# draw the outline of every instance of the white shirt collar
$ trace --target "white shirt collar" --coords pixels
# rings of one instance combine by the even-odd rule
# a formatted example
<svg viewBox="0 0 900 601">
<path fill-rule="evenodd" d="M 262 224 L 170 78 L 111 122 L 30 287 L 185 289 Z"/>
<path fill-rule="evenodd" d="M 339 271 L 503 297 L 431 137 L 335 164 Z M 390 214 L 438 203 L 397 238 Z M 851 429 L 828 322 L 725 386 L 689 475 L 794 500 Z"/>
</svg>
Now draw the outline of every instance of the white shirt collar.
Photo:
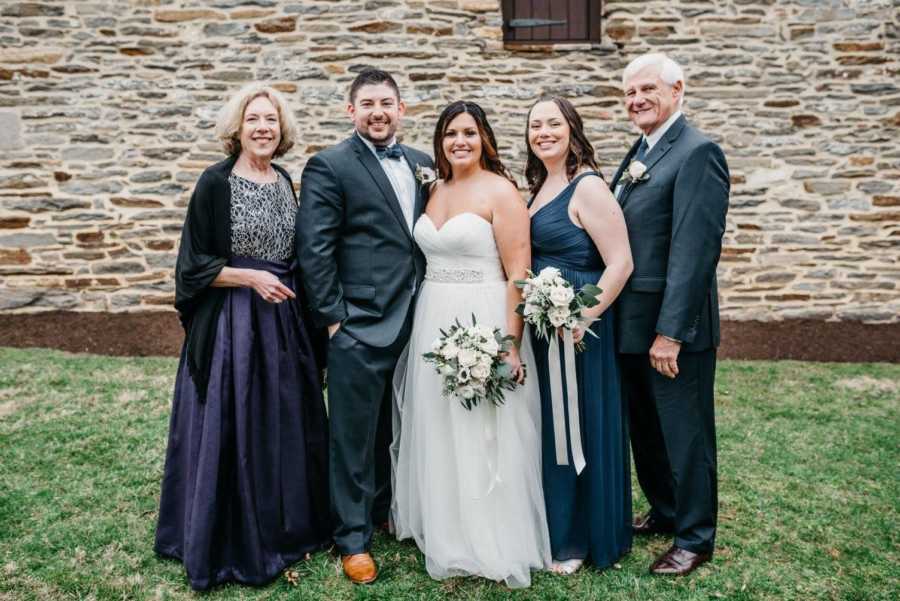
<svg viewBox="0 0 900 601">
<path fill-rule="evenodd" d="M 374 143 L 370 140 L 361 135 L 358 130 L 353 130 L 359 138 L 370 150 L 374 155 L 378 158 Z M 384 147 L 390 147 L 396 144 L 396 137 L 392 137 L 390 141 Z"/>
<path fill-rule="evenodd" d="M 678 110 L 669 117 L 663 124 L 650 134 L 644 136 L 648 145 L 648 151 L 653 148 L 666 132 L 675 122 L 678 118 L 682 116 L 682 112 Z"/>
</svg>

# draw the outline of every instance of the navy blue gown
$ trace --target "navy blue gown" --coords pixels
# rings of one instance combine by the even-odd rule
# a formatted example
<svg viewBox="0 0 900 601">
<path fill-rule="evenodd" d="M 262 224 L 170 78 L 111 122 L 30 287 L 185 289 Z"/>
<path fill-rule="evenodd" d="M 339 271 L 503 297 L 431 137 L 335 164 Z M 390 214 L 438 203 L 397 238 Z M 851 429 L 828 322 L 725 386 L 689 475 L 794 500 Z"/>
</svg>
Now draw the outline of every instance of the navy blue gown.
<svg viewBox="0 0 900 601">
<path fill-rule="evenodd" d="M 580 475 L 574 471 L 571 446 L 567 444 L 569 465 L 561 466 L 556 464 L 548 369 L 548 344 L 533 334 L 536 369 L 539 378 L 542 410 L 542 436 L 543 480 L 552 554 L 555 560 L 587 559 L 598 568 L 608 567 L 631 549 L 632 519 L 629 446 L 626 411 L 623 406 L 614 337 L 613 312 L 611 307 L 590 327 L 598 337 L 585 334 L 586 351 L 576 354 L 576 366 L 580 427 L 586 466 Z M 568 206 L 577 184 L 583 177 L 597 177 L 597 173 L 589 172 L 578 176 L 556 197 L 534 214 L 531 221 L 532 269 L 535 273 L 548 266 L 556 267 L 577 290 L 587 283 L 597 284 L 606 266 L 589 235 L 570 220 Z"/>
<path fill-rule="evenodd" d="M 203 590 L 228 581 L 261 586 L 279 576 L 284 568 L 330 543 L 327 468 L 328 428 L 317 365 L 298 301 L 268 303 L 250 288 L 229 288 L 218 319 L 209 381 L 205 400 L 200 399 L 188 368 L 183 348 L 175 386 L 154 551 L 183 562 L 191 588 Z M 295 292 L 298 288 L 293 260 L 293 214 L 297 207 L 284 181 L 261 185 L 232 176 L 232 244 L 237 254 L 228 261 L 230 267 L 269 271 Z"/>
</svg>

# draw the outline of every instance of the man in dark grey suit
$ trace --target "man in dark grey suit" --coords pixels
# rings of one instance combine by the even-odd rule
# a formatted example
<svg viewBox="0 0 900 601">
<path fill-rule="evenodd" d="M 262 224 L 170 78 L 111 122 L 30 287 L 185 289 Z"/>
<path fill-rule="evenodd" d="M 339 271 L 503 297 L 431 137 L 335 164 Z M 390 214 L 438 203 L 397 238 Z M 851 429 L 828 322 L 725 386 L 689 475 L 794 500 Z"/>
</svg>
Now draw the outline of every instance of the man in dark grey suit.
<svg viewBox="0 0 900 601">
<path fill-rule="evenodd" d="M 622 368 L 623 392 L 629 406 L 631 439 L 638 479 L 652 509 L 634 523 L 636 534 L 674 534 L 674 544 L 649 567 L 656 574 L 687 574 L 712 557 L 717 523 L 717 475 L 714 409 L 714 379 L 719 330 L 716 269 L 720 254 L 730 187 L 728 168 L 721 148 L 687 123 L 681 112 L 685 86 L 682 68 L 663 54 L 649 54 L 632 61 L 623 74 L 625 105 L 632 122 L 643 131 L 620 166 L 611 183 L 626 220 L 634 263 L 633 275 L 620 296 L 617 307 L 617 335 Z"/>
<path fill-rule="evenodd" d="M 358 75 L 350 88 L 348 111 L 356 130 L 348 139 L 311 157 L 303 172 L 297 226 L 297 255 L 314 320 L 329 331 L 327 374 L 330 427 L 330 485 L 335 544 L 341 554 L 344 571 L 353 582 L 365 583 L 375 581 L 378 571 L 369 552 L 374 525 L 388 522 L 391 498 L 390 481 L 391 400 L 393 371 L 410 332 L 414 297 L 425 273 L 424 257 L 413 242 L 412 227 L 423 211 L 427 192 L 417 176 L 421 169 L 434 166 L 429 156 L 395 142 L 395 131 L 406 109 L 395 81 L 387 72 L 369 68 Z"/>
</svg>

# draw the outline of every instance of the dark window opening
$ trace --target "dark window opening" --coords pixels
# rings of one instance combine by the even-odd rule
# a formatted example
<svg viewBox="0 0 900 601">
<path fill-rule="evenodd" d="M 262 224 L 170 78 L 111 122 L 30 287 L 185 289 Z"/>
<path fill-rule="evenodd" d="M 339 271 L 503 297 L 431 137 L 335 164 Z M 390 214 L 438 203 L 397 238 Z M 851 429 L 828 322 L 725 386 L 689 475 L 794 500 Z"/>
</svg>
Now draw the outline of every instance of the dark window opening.
<svg viewBox="0 0 900 601">
<path fill-rule="evenodd" d="M 505 43 L 542 44 L 573 43 L 592 43 L 601 41 L 601 22 L 602 0 L 502 0 L 504 39 Z"/>
</svg>

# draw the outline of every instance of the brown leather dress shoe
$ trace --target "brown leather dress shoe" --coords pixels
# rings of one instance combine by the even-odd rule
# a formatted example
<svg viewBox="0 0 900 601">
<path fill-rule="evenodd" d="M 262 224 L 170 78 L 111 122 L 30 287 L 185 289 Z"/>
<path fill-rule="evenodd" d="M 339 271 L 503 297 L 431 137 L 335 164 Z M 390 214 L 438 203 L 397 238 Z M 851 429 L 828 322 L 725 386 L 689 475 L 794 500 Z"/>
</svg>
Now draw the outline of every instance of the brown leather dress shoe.
<svg viewBox="0 0 900 601">
<path fill-rule="evenodd" d="M 633 523 L 633 533 L 637 535 L 669 534 L 673 533 L 674 529 L 662 523 L 652 515 L 652 511 L 645 514 L 635 519 Z"/>
<path fill-rule="evenodd" d="M 669 550 L 657 559 L 650 567 L 650 572 L 659 575 L 666 575 L 683 576 L 688 574 L 704 563 L 711 559 L 711 554 L 696 553 L 683 549 L 677 547 L 673 545 Z"/>
<path fill-rule="evenodd" d="M 354 583 L 359 584 L 366 584 L 374 582 L 377 578 L 377 569 L 374 560 L 369 552 L 350 555 L 342 555 L 341 558 L 344 574 Z"/>
</svg>

